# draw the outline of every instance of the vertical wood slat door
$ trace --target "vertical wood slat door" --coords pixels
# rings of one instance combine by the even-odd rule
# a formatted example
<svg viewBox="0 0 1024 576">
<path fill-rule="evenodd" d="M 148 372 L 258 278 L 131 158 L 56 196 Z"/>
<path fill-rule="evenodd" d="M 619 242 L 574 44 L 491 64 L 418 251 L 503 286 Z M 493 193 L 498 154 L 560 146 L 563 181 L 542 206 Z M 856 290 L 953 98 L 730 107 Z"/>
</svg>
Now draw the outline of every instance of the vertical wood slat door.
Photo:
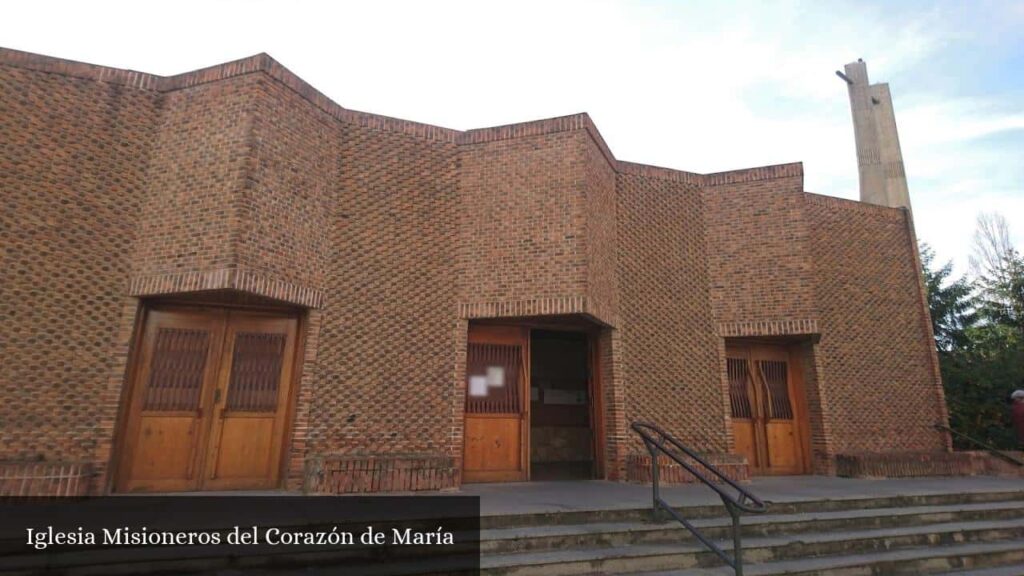
<svg viewBox="0 0 1024 576">
<path fill-rule="evenodd" d="M 279 468 L 293 366 L 296 320 L 292 318 L 275 318 L 232 313 L 225 340 L 225 348 L 213 400 L 212 428 L 203 483 L 205 489 L 264 489 L 276 487 L 279 479 Z"/>
<path fill-rule="evenodd" d="M 118 468 L 116 491 L 176 491 L 275 488 L 279 483 L 281 455 L 290 395 L 297 325 L 297 319 L 223 310 L 204 311 L 150 310 L 140 345 L 140 358 L 131 393 Z"/>
<path fill-rule="evenodd" d="M 528 434 L 529 380 L 529 329 L 520 327 L 494 326 L 470 326 L 468 341 L 466 379 L 463 482 L 523 481 L 529 478 Z"/>
<path fill-rule="evenodd" d="M 750 363 L 746 351 L 730 349 L 727 355 L 727 370 L 733 431 L 734 437 L 735 452 L 746 456 L 752 471 L 758 470 L 758 466 L 763 458 L 759 452 L 759 442 L 760 434 L 758 430 L 759 419 L 755 418 L 754 406 L 755 402 L 754 384 L 749 367 Z"/>
<path fill-rule="evenodd" d="M 768 459 L 766 472 L 773 474 L 798 474 L 804 471 L 800 431 L 795 413 L 793 382 L 787 351 L 783 348 L 763 346 L 754 349 L 752 358 L 760 385 L 758 389 L 764 428 L 766 450 Z"/>
<path fill-rule="evenodd" d="M 152 311 L 148 314 L 141 342 L 139 368 L 131 397 L 118 476 L 118 491 L 184 491 L 198 489 L 203 452 L 206 442 L 209 405 L 205 398 L 216 382 L 223 331 L 223 318 L 206 314 Z"/>
<path fill-rule="evenodd" d="M 804 451 L 803 435 L 807 433 L 806 419 L 798 408 L 796 379 L 789 353 L 786 347 L 766 345 L 730 346 L 727 350 L 727 371 L 729 379 L 731 408 L 736 452 L 747 456 L 752 472 L 759 474 L 800 474 L 806 472 L 808 459 Z"/>
</svg>

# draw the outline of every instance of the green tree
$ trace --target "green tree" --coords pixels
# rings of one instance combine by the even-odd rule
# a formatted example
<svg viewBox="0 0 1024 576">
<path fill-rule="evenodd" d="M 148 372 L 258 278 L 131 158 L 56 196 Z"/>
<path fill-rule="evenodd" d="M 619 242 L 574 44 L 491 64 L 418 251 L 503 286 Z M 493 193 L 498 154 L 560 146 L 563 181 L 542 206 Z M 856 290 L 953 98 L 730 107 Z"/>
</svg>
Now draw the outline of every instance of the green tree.
<svg viewBox="0 0 1024 576">
<path fill-rule="evenodd" d="M 1016 440 L 1009 422 L 1008 396 L 1016 388 L 1024 387 L 1024 260 L 1012 244 L 1006 220 L 996 214 L 981 214 L 979 218 L 970 260 L 971 277 L 952 280 L 950 263 L 934 270 L 934 253 L 926 244 L 921 247 L 922 263 L 950 416 L 950 424 L 955 430 L 1006 449 L 1016 448 Z M 956 437 L 957 448 L 978 449 Z"/>
<path fill-rule="evenodd" d="M 1008 224 L 1000 214 L 982 213 L 978 217 L 970 261 L 971 270 L 975 277 L 979 295 L 979 311 L 985 320 L 992 323 L 1009 327 L 1017 333 L 1018 338 L 1024 337 L 1024 258 L 1011 242 Z"/>
<path fill-rule="evenodd" d="M 936 345 L 938 351 L 945 354 L 967 348 L 969 344 L 967 330 L 975 325 L 977 318 L 972 297 L 972 288 L 965 276 L 951 281 L 952 267 L 951 261 L 936 269 L 932 268 L 935 256 L 934 251 L 926 242 L 920 245 L 920 253 Z"/>
<path fill-rule="evenodd" d="M 1009 421 L 1009 407 L 1006 401 L 1010 392 L 1020 386 L 1024 373 L 1024 349 L 1013 331 L 1004 326 L 993 324 L 980 324 L 968 331 L 971 347 L 940 354 L 940 367 L 943 376 L 951 428 L 1004 449 L 1016 448 L 1015 437 Z M 974 445 L 955 439 L 957 447 L 965 449 L 978 449 Z"/>
</svg>

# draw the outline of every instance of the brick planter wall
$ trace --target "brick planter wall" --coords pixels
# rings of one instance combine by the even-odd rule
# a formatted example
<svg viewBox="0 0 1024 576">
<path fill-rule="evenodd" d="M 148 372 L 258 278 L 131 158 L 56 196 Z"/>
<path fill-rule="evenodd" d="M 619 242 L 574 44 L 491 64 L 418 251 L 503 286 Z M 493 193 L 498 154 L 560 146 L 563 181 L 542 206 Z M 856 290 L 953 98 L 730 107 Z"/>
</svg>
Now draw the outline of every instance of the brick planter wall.
<svg viewBox="0 0 1024 576">
<path fill-rule="evenodd" d="M 743 482 L 750 480 L 749 468 L 743 456 L 728 454 L 707 454 L 702 456 L 731 480 Z M 688 472 L 673 461 L 663 456 L 660 460 L 660 484 L 679 484 L 692 483 L 697 480 Z M 629 455 L 627 459 L 627 481 L 632 482 L 651 483 L 651 457 L 647 455 Z"/>
<path fill-rule="evenodd" d="M 330 455 L 308 459 L 306 465 L 304 489 L 309 493 L 326 493 L 331 494 L 433 490 L 456 487 L 458 480 L 458 474 L 452 458 L 440 456 L 400 456 Z"/>
<path fill-rule="evenodd" d="M 93 473 L 92 466 L 87 463 L 53 462 L 25 462 L 9 461 L 0 463 L 0 497 L 25 496 L 82 496 L 87 494 Z"/>
<path fill-rule="evenodd" d="M 960 452 L 912 452 L 881 454 L 845 454 L 836 456 L 836 472 L 838 476 L 860 478 L 892 478 L 934 476 L 1009 475 L 1024 476 L 1024 469 L 1013 465 L 986 452 L 964 451 Z M 1024 459 L 1019 453 L 1009 453 L 1020 459 Z"/>
<path fill-rule="evenodd" d="M 983 470 L 982 474 L 1000 476 L 1024 477 L 1024 467 L 1013 464 L 1001 458 L 986 453 L 982 453 L 985 457 L 983 460 Z M 1024 451 L 1004 451 L 1004 453 L 1020 461 L 1024 461 Z"/>
</svg>

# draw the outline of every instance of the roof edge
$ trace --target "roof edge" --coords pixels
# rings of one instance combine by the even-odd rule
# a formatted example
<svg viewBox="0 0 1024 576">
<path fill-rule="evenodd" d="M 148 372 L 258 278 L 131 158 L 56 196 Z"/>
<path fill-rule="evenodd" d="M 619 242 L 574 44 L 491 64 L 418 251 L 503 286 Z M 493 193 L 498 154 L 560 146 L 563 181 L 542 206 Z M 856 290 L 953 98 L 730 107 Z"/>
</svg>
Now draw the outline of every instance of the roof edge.
<svg viewBox="0 0 1024 576">
<path fill-rule="evenodd" d="M 705 174 L 617 160 L 590 116 L 585 112 L 564 116 L 463 131 L 344 108 L 265 53 L 170 76 L 164 76 L 70 60 L 7 48 L 0 47 L 0 64 L 43 72 L 121 85 L 156 92 L 170 92 L 257 72 L 265 73 L 334 118 L 357 126 L 459 145 L 467 145 L 575 130 L 586 130 L 616 173 L 666 179 L 703 186 L 712 186 L 777 178 L 804 176 L 801 162 Z"/>
<path fill-rule="evenodd" d="M 144 90 L 166 93 L 253 73 L 262 72 L 278 81 L 329 115 L 339 120 L 363 127 L 385 131 L 404 133 L 416 137 L 453 143 L 460 131 L 428 124 L 347 109 L 338 104 L 265 53 L 260 53 L 252 56 L 170 76 L 164 76 L 81 62 L 0 47 L 0 64 L 43 72 L 126 86 Z"/>
<path fill-rule="evenodd" d="M 804 191 L 805 199 L 810 203 L 834 209 L 849 209 L 885 215 L 895 219 L 901 218 L 907 210 L 902 207 L 893 207 L 874 204 L 857 200 Z"/>
<path fill-rule="evenodd" d="M 705 175 L 681 170 L 639 163 L 624 161 L 619 160 L 618 165 L 619 173 L 647 177 L 656 178 L 700 186 L 704 186 Z"/>
<path fill-rule="evenodd" d="M 157 75 L 70 60 L 7 48 L 0 47 L 0 65 L 7 65 L 41 72 L 57 74 L 90 80 L 124 85 L 145 90 L 158 90 L 158 84 L 162 77 Z"/>
<path fill-rule="evenodd" d="M 569 115 L 484 128 L 471 129 L 461 133 L 456 139 L 456 143 L 460 145 L 471 145 L 509 139 L 577 130 L 586 130 L 612 168 L 618 170 L 618 162 L 587 112 L 582 112 Z"/>
<path fill-rule="evenodd" d="M 804 174 L 802 162 L 789 163 L 770 165 L 705 174 L 705 185 L 710 187 L 723 185 L 782 178 L 797 177 L 802 178 Z"/>
</svg>

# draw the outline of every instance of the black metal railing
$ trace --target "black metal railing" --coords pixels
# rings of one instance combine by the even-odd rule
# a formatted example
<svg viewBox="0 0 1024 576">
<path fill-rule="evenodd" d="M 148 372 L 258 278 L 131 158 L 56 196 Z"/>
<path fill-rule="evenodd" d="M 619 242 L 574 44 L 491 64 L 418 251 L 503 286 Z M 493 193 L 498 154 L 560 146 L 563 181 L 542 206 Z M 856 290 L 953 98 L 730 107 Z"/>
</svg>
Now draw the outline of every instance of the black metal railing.
<svg viewBox="0 0 1024 576">
<path fill-rule="evenodd" d="M 1018 466 L 1024 467 L 1024 461 L 1021 460 L 999 449 L 987 442 L 975 438 L 941 423 L 937 423 L 933 426 L 936 430 L 951 433 L 984 450 L 1006 461 Z"/>
<path fill-rule="evenodd" d="M 651 456 L 651 469 L 653 496 L 653 515 L 656 522 L 659 518 L 659 511 L 663 510 L 686 528 L 700 541 L 732 568 L 737 576 L 742 576 L 743 570 L 740 518 L 742 513 L 764 513 L 767 509 L 766 504 L 724 474 L 693 451 L 656 425 L 644 422 L 634 422 L 631 427 L 642 439 Z M 719 495 L 732 519 L 733 552 L 731 556 L 720 547 L 701 533 L 692 523 L 683 517 L 660 496 L 659 478 L 660 474 L 659 453 L 665 455 Z M 685 458 L 696 462 L 705 469 L 704 473 Z M 710 473 L 715 479 L 709 479 L 706 473 Z"/>
</svg>

